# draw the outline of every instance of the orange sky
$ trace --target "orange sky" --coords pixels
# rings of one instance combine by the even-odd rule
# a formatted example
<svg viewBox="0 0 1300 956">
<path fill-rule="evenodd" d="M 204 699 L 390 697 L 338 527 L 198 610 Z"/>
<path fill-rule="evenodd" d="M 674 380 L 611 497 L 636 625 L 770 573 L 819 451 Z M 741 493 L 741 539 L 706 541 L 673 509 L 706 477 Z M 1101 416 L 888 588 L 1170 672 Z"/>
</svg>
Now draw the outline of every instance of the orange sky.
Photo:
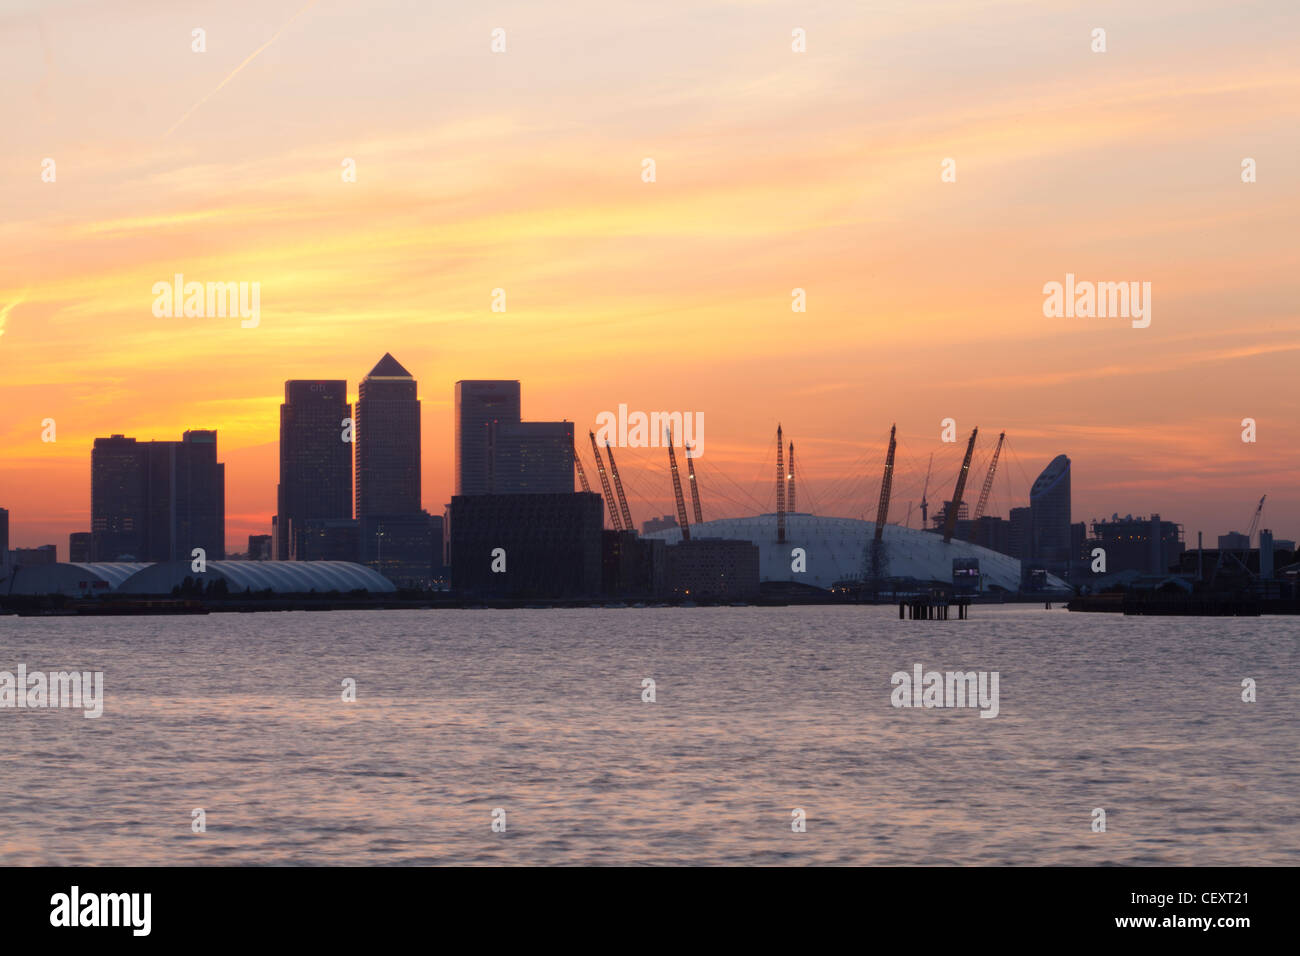
<svg viewBox="0 0 1300 956">
<path fill-rule="evenodd" d="M 770 2 L 420 4 L 350 0 L 16 2 L 0 11 L 0 303 L 0 505 L 11 510 L 11 546 L 58 543 L 89 526 L 89 461 L 92 438 L 112 433 L 175 440 L 185 428 L 216 428 L 227 471 L 227 532 L 232 551 L 268 528 L 275 497 L 278 412 L 285 378 L 346 377 L 350 387 L 388 350 L 418 377 L 424 406 L 424 506 L 438 514 L 451 491 L 452 387 L 456 378 L 520 378 L 526 418 L 591 422 L 616 407 L 703 412 L 707 447 L 699 468 L 707 518 L 773 508 L 771 443 L 778 420 L 799 446 L 801 506 L 845 516 L 874 512 L 883 442 L 897 420 L 903 449 L 891 518 L 903 520 L 935 451 L 931 501 L 950 494 L 962 449 L 938 443 L 940 418 L 981 426 L 980 462 L 1004 428 L 1012 445 L 989 512 L 1024 503 L 1028 481 L 1058 452 L 1074 459 L 1075 520 L 1149 510 L 1211 535 L 1246 526 L 1260 494 L 1269 494 L 1264 523 L 1282 537 L 1300 537 L 1297 404 L 1300 73 L 1295 56 L 1300 19 L 1294 3 L 782 3 Z M 1070 272 L 1085 280 L 1151 282 L 1153 322 L 1044 317 L 1042 286 Z M 189 280 L 261 283 L 261 324 L 245 330 L 236 318 L 155 318 L 152 286 L 180 272 Z M 657 448 L 619 452 L 636 521 L 671 510 L 666 462 Z M 1242 418 L 1258 420 L 1258 442 L 1240 441 Z M 1107 29 L 1107 52 L 1090 51 L 1092 28 Z M 807 313 L 790 311 L 793 288 L 807 289 Z M 1256 159 L 1258 182 L 1241 182 L 1242 158 Z M 506 29 L 506 53 L 490 52 L 492 28 Z M 807 30 L 807 53 L 791 52 L 793 28 Z M 943 158 L 956 159 L 957 182 L 940 181 Z M 506 290 L 507 312 L 490 311 L 492 289 Z M 206 29 L 206 53 L 191 52 L 193 28 Z M 44 418 L 56 419 L 57 442 L 40 441 Z M 657 182 L 641 181 L 642 158 L 655 159 Z M 341 181 L 343 159 L 356 160 L 357 182 Z M 42 182 L 42 159 L 55 159 L 56 181 Z"/>
</svg>

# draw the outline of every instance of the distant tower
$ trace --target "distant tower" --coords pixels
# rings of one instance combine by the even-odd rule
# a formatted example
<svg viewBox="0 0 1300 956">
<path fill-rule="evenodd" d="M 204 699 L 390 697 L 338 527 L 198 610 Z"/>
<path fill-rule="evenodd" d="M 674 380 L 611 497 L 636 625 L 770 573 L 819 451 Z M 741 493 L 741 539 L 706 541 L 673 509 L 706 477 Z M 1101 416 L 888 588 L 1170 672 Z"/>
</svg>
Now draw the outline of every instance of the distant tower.
<svg viewBox="0 0 1300 956">
<path fill-rule="evenodd" d="M 278 560 L 287 560 L 301 552 L 306 519 L 350 519 L 352 515 L 352 444 L 343 440 L 345 419 L 352 417 L 344 380 L 292 380 L 285 383 L 285 401 L 281 406 L 280 431 L 280 480 L 277 490 L 277 513 L 274 524 L 273 557 Z"/>
<path fill-rule="evenodd" d="M 455 495 L 487 494 L 492 492 L 491 458 L 490 451 L 492 424 L 518 424 L 521 420 L 520 382 L 516 380 L 462 380 L 455 383 Z"/>
<path fill-rule="evenodd" d="M 1052 460 L 1035 481 L 1030 490 L 1030 553 L 1035 560 L 1043 563 L 1046 568 L 1054 573 L 1067 571 L 1071 556 L 1071 461 L 1062 453 Z"/>
<path fill-rule="evenodd" d="M 421 510 L 421 408 L 415 378 L 387 352 L 360 384 L 356 406 L 355 451 L 355 494 L 356 516 L 414 514 Z"/>
</svg>

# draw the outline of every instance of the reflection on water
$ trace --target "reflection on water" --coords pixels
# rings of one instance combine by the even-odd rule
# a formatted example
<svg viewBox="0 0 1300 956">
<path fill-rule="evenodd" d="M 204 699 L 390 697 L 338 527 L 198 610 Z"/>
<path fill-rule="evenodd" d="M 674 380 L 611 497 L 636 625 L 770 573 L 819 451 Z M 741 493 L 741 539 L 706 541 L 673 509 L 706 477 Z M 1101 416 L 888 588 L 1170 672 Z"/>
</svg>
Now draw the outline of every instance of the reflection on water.
<svg viewBox="0 0 1300 956">
<path fill-rule="evenodd" d="M 1300 864 L 1296 648 L 1300 622 L 1292 619 L 1142 619 L 1017 607 L 976 607 L 969 622 L 899 622 L 895 609 L 834 607 L 289 613 L 134 619 L 0 619 L 0 668 L 104 670 L 105 713 L 89 721 L 77 711 L 0 710 L 0 864 L 888 863 L 893 864 Z M 927 669 L 999 671 L 1000 716 L 981 720 L 977 710 L 894 709 L 890 675 L 919 663 Z M 1258 681 L 1258 703 L 1240 701 L 1244 677 Z M 791 810 L 806 810 L 807 833 L 791 833 Z M 356 679 L 358 702 L 341 701 L 343 678 Z M 1095 807 L 1107 812 L 1107 833 L 1090 832 Z M 190 832 L 194 808 L 205 809 L 207 833 Z M 646 676 L 657 682 L 655 703 L 640 699 Z M 506 810 L 506 833 L 491 831 L 495 808 Z"/>
</svg>

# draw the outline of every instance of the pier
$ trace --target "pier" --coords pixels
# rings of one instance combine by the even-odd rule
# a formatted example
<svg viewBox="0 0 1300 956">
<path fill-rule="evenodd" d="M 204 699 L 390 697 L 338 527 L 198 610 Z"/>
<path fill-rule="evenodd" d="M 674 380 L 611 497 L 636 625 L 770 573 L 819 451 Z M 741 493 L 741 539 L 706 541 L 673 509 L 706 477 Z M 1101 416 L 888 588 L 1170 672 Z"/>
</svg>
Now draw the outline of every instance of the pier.
<svg viewBox="0 0 1300 956">
<path fill-rule="evenodd" d="M 948 620 L 953 619 L 952 609 L 956 609 L 955 619 L 966 620 L 969 614 L 970 599 L 951 599 L 945 596 L 916 597 L 899 601 L 899 620 Z"/>
</svg>

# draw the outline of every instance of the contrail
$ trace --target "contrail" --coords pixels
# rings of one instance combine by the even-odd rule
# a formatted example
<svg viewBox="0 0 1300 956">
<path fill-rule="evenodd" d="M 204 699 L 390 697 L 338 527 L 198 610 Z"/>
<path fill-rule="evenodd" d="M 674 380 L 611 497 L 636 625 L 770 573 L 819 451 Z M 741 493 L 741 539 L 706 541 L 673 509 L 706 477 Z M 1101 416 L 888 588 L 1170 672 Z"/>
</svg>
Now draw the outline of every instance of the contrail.
<svg viewBox="0 0 1300 956">
<path fill-rule="evenodd" d="M 210 92 L 192 106 L 163 134 L 165 139 L 205 102 L 218 92 L 234 78 L 245 67 L 270 45 L 295 21 L 305 12 L 319 1 L 309 0 L 264 43 L 254 51 L 233 70 Z"/>
<path fill-rule="evenodd" d="M 25 292 L 18 296 L 18 298 L 8 305 L 0 307 L 0 336 L 3 336 L 7 319 L 12 310 L 24 301 L 25 297 Z"/>
</svg>

